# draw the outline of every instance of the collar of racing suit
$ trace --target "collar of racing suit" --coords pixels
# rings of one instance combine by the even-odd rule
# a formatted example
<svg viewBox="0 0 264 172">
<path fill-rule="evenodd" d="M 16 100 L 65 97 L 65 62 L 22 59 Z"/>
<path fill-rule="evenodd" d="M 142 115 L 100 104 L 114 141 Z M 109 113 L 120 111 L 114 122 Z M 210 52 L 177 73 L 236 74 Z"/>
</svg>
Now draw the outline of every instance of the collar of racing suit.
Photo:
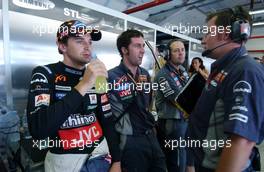
<svg viewBox="0 0 264 172">
<path fill-rule="evenodd" d="M 185 85 L 186 81 L 187 82 L 188 79 L 189 78 L 184 76 L 185 68 L 181 65 L 179 66 L 179 70 L 178 70 L 171 64 L 167 62 L 165 65 L 165 66 L 169 71 L 169 72 L 173 73 L 177 76 L 178 76 L 179 79 L 181 83 Z"/>
<path fill-rule="evenodd" d="M 84 66 L 84 69 L 80 70 L 81 69 L 77 69 L 67 65 L 60 61 L 58 64 L 60 67 L 61 68 L 63 68 L 66 73 L 70 73 L 76 75 L 82 76 L 83 75 L 86 68 Z"/>
<path fill-rule="evenodd" d="M 246 46 L 240 46 L 242 47 L 235 48 L 221 58 L 216 60 L 213 64 L 212 62 L 211 69 L 211 71 L 213 71 L 221 69 L 237 60 L 237 58 L 240 58 L 247 55 L 247 51 L 245 47 Z"/>
<path fill-rule="evenodd" d="M 167 62 L 166 65 L 166 66 L 169 70 L 170 71 L 175 73 L 179 75 L 181 75 L 184 71 L 185 73 L 185 68 L 181 65 L 179 66 L 179 70 L 176 69 L 171 63 Z"/>
<path fill-rule="evenodd" d="M 137 69 L 136 75 L 137 76 L 133 77 L 133 73 L 127 68 L 122 59 L 119 65 L 119 66 L 124 72 L 125 73 L 133 80 L 135 80 L 132 82 L 137 82 L 140 74 L 141 74 L 141 71 L 139 66 Z"/>
</svg>

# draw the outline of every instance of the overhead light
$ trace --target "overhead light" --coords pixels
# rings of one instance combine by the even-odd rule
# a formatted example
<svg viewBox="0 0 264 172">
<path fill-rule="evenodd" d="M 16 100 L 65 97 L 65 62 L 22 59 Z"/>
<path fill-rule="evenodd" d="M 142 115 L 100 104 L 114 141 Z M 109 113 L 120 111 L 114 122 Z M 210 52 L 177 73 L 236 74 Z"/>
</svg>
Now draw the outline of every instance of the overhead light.
<svg viewBox="0 0 264 172">
<path fill-rule="evenodd" d="M 142 32 L 148 34 L 149 32 L 148 31 L 143 29 Z"/>
<path fill-rule="evenodd" d="M 114 26 L 104 23 L 103 23 L 100 25 L 107 27 L 114 28 Z"/>
<path fill-rule="evenodd" d="M 252 11 L 249 11 L 250 16 L 251 15 L 257 14 L 264 13 L 264 9 L 260 10 Z"/>
<path fill-rule="evenodd" d="M 100 22 L 101 25 L 107 27 L 113 28 L 115 27 L 111 25 L 106 23 L 104 19 L 104 17 Z"/>
<path fill-rule="evenodd" d="M 253 27 L 254 26 L 264 25 L 264 22 L 256 22 L 258 23 L 253 23 Z"/>
</svg>

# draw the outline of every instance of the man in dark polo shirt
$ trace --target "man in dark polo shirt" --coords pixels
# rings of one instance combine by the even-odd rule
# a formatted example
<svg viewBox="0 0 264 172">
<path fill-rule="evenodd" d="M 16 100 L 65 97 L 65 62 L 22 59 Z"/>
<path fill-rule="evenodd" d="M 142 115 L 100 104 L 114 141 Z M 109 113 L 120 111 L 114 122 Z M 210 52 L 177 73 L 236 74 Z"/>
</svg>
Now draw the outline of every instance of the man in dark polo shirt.
<svg viewBox="0 0 264 172">
<path fill-rule="evenodd" d="M 156 106 L 158 117 L 158 134 L 160 145 L 163 150 L 166 157 L 166 161 L 168 172 L 185 172 L 186 162 L 186 151 L 184 147 L 180 147 L 172 148 L 167 146 L 166 142 L 170 140 L 179 140 L 185 137 L 187 126 L 188 123 L 184 117 L 183 112 L 174 105 L 175 99 L 184 87 L 187 82 L 188 78 L 188 74 L 183 66 L 185 59 L 185 48 L 183 42 L 176 40 L 171 40 L 168 44 L 169 53 L 168 54 L 167 63 L 160 70 L 155 77 L 154 82 L 159 83 L 160 86 L 164 85 L 164 89 L 160 88 L 156 93 Z"/>
<path fill-rule="evenodd" d="M 122 59 L 119 65 L 109 71 L 108 78 L 109 83 L 111 83 L 112 87 L 109 93 L 109 100 L 111 104 L 112 111 L 116 119 L 115 129 L 119 133 L 120 139 L 119 145 L 116 145 L 120 150 L 121 163 L 122 171 L 127 172 L 165 172 L 166 170 L 165 157 L 160 147 L 155 133 L 154 126 L 155 123 L 153 115 L 149 112 L 149 108 L 151 100 L 151 96 L 150 75 L 144 68 L 140 67 L 145 52 L 144 48 L 145 44 L 143 35 L 140 31 L 134 30 L 127 30 L 119 35 L 117 42 L 117 47 L 122 58 Z"/>
<path fill-rule="evenodd" d="M 250 27 L 251 19 L 248 13 L 239 7 L 234 10 L 229 10 L 212 14 L 207 19 L 208 28 L 215 29 L 220 26 L 226 27 L 223 32 L 215 32 L 215 35 L 211 34 L 215 30 L 212 30 L 203 38 L 202 43 L 206 51 L 202 54 L 217 60 L 211 65 L 211 73 L 201 96 L 190 118 L 187 134 L 189 145 L 188 157 L 193 157 L 196 168 L 196 172 L 212 171 L 223 172 L 230 172 L 253 171 L 251 157 L 253 147 L 257 144 L 261 143 L 264 135 L 263 130 L 264 115 L 263 111 L 264 103 L 264 93 L 262 88 L 264 84 L 264 72 L 261 65 L 248 55 L 244 45 L 250 34 Z"/>
</svg>

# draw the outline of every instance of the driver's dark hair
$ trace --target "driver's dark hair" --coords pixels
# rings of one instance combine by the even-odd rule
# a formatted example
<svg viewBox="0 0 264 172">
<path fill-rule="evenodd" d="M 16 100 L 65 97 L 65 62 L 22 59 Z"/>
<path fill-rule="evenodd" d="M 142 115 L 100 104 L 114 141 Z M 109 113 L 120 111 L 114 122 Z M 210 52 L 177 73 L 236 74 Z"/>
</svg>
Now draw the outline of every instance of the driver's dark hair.
<svg viewBox="0 0 264 172">
<path fill-rule="evenodd" d="M 130 29 L 126 31 L 125 31 L 118 36 L 116 44 L 119 52 L 122 58 L 123 58 L 122 47 L 128 48 L 128 47 L 131 42 L 131 38 L 136 37 L 141 37 L 145 38 L 144 37 L 143 33 L 137 30 Z"/>
</svg>

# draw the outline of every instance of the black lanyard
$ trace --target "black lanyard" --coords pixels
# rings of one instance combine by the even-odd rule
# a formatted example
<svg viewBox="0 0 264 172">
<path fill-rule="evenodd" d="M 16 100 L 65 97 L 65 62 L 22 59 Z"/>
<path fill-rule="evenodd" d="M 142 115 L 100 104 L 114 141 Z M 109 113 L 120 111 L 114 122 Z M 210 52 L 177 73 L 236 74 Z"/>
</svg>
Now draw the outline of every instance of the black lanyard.
<svg viewBox="0 0 264 172">
<path fill-rule="evenodd" d="M 173 67 L 169 66 L 169 64 L 167 64 L 168 66 L 167 65 L 168 70 L 174 73 L 179 79 L 180 82 L 183 87 L 186 83 L 187 82 L 183 79 L 182 78 L 182 77 L 186 78 L 185 77 L 183 74 L 183 72 L 179 72 L 178 73 L 177 69 L 173 68 L 173 70 L 172 71 L 169 69 Z M 180 69 L 178 70 L 180 71 Z"/>
</svg>

